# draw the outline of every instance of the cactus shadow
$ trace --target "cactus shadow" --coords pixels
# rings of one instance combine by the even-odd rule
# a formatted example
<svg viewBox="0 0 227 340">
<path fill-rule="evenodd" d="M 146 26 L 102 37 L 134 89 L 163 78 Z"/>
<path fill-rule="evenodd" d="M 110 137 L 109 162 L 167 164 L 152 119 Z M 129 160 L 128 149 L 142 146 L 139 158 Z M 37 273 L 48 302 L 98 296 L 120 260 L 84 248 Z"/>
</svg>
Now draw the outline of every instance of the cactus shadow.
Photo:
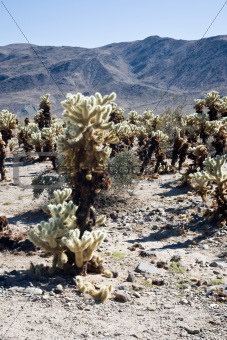
<svg viewBox="0 0 227 340">
<path fill-rule="evenodd" d="M 52 291 L 59 295 L 61 292 L 57 287 L 58 284 L 61 284 L 62 288 L 63 289 L 67 287 L 71 287 L 75 288 L 76 287 L 73 275 L 58 273 L 53 276 L 41 276 L 39 277 L 33 274 L 33 272 L 30 268 L 26 270 L 13 270 L 9 272 L 6 272 L 2 275 L 0 275 L 0 285 L 5 289 L 9 289 L 13 290 L 13 286 L 16 289 L 14 290 L 20 292 L 23 294 L 28 294 L 28 296 L 34 296 L 41 295 L 45 292 L 50 292 Z M 43 291 L 38 294 L 36 293 L 35 288 L 39 288 Z"/>
<path fill-rule="evenodd" d="M 15 224 L 19 222 L 20 222 L 27 225 L 32 225 L 40 223 L 43 220 L 48 220 L 49 217 L 48 216 L 43 210 L 40 209 L 38 210 L 24 212 L 20 214 L 8 218 L 9 224 Z"/>
</svg>

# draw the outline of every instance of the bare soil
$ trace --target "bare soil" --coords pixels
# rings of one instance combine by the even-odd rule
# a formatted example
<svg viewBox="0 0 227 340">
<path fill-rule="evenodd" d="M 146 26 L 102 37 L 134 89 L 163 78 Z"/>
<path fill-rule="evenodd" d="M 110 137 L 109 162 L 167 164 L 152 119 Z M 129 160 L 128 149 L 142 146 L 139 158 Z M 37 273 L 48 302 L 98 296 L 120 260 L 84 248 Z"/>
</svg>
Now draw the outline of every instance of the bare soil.
<svg viewBox="0 0 227 340">
<path fill-rule="evenodd" d="M 115 274 L 113 278 L 107 278 L 99 274 L 89 274 L 83 279 L 93 283 L 97 288 L 112 284 L 115 289 L 106 303 L 100 303 L 88 295 L 80 293 L 76 286 L 74 276 L 60 273 L 47 277 L 34 275 L 31 269 L 31 262 L 35 265 L 40 264 L 51 265 L 51 257 L 46 257 L 42 250 L 35 248 L 26 238 L 26 232 L 48 217 L 41 209 L 46 197 L 34 198 L 32 189 L 19 186 L 12 181 L 13 174 L 12 161 L 7 159 L 7 175 L 9 181 L 0 183 L 0 216 L 5 215 L 9 221 L 8 231 L 12 231 L 12 242 L 6 245 L 0 238 L 0 304 L 1 308 L 0 339 L 28 340 L 89 339 L 110 339 L 125 340 L 138 339 L 149 340 L 162 339 L 175 340 L 184 338 L 225 340 L 227 332 L 227 228 L 209 222 L 203 217 L 204 205 L 200 198 L 191 193 L 190 188 L 180 186 L 180 174 L 172 174 L 160 175 L 158 179 L 150 180 L 146 179 L 140 180 L 134 189 L 102 195 L 96 205 L 97 212 L 107 214 L 106 238 L 99 250 L 99 254 L 105 258 L 104 266 Z M 36 173 L 50 166 L 49 161 L 41 164 L 28 164 L 20 168 L 20 176 L 21 182 L 28 184 Z"/>
</svg>

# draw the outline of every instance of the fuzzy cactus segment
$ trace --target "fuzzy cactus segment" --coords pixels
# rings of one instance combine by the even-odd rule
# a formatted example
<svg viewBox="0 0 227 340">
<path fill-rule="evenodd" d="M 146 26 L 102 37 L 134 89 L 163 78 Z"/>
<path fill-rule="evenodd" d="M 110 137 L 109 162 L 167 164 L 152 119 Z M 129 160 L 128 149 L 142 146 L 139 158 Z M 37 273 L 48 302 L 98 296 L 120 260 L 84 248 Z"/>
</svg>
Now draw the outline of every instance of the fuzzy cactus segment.
<svg viewBox="0 0 227 340">
<path fill-rule="evenodd" d="M 96 93 L 95 96 L 85 97 L 80 93 L 75 94 L 77 95 L 68 94 L 66 100 L 61 103 L 64 108 L 63 116 L 67 121 L 67 126 L 64 135 L 60 136 L 58 140 L 58 146 L 59 152 L 63 154 L 65 158 L 64 166 L 70 168 L 74 173 L 82 168 L 91 170 L 104 167 L 111 151 L 108 144 L 116 143 L 118 139 L 112 128 L 113 123 L 109 121 L 112 108 L 110 102 L 116 98 L 115 93 L 102 97 L 101 93 Z"/>
<path fill-rule="evenodd" d="M 107 301 L 110 297 L 110 296 L 113 291 L 113 286 L 111 285 L 103 287 L 99 288 L 101 289 L 97 289 L 89 282 L 84 282 L 83 278 L 80 276 L 79 275 L 76 279 L 77 287 L 81 293 L 88 293 L 89 295 L 95 299 L 99 300 L 103 303 Z"/>
<path fill-rule="evenodd" d="M 87 231 L 80 238 L 80 231 L 77 224 L 76 212 L 78 208 L 72 201 L 66 202 L 65 200 L 69 198 L 72 192 L 73 191 L 67 188 L 63 190 L 56 190 L 54 193 L 54 199 L 52 203 L 47 206 L 46 211 L 52 216 L 47 222 L 43 221 L 35 228 L 28 232 L 29 239 L 37 246 L 54 255 L 52 270 L 57 266 L 61 268 L 68 262 L 68 258 L 67 254 L 70 252 L 74 254 L 75 262 L 74 262 L 77 268 L 81 269 L 83 265 L 92 259 L 94 252 L 105 238 L 105 232 L 102 230 L 95 230 L 91 232 Z M 105 220 L 105 216 L 100 214 L 97 219 L 99 225 L 104 224 Z"/>
</svg>

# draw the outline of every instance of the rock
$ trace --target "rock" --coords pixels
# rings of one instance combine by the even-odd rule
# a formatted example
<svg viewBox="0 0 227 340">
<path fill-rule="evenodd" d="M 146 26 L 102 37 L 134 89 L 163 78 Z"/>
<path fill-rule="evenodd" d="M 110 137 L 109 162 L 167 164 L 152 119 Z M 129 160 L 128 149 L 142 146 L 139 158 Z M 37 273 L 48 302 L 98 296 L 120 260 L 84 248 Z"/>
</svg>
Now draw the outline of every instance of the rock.
<svg viewBox="0 0 227 340">
<path fill-rule="evenodd" d="M 120 285 L 122 284 L 118 285 L 117 288 L 116 286 L 117 290 L 128 290 L 128 287 L 124 285 Z"/>
<path fill-rule="evenodd" d="M 5 270 L 2 268 L 0 268 L 0 277 L 4 275 L 5 274 Z M 0 279 L 1 281 L 1 277 Z"/>
<path fill-rule="evenodd" d="M 110 218 L 111 216 L 112 220 L 117 220 L 119 216 L 118 215 L 116 212 L 112 212 L 111 214 L 110 212 Z"/>
<path fill-rule="evenodd" d="M 115 301 L 119 302 L 123 302 L 124 303 L 128 301 L 129 301 L 129 299 L 127 293 L 126 293 L 122 291 L 116 291 L 115 294 Z"/>
<path fill-rule="evenodd" d="M 210 263 L 210 267 L 218 267 L 218 262 L 214 261 Z"/>
<path fill-rule="evenodd" d="M 146 272 L 150 274 L 157 274 L 158 272 L 157 268 L 156 267 L 145 262 L 142 262 L 136 267 L 135 271 L 140 273 L 144 273 Z"/>
<path fill-rule="evenodd" d="M 209 245 L 205 244 L 202 246 L 202 249 L 207 250 L 210 248 Z"/>
<path fill-rule="evenodd" d="M 129 273 L 127 278 L 127 282 L 135 282 L 136 278 L 134 273 L 132 272 L 133 273 Z"/>
<path fill-rule="evenodd" d="M 115 271 L 112 271 L 113 277 L 113 278 L 117 278 L 119 275 L 119 273 Z"/>
<path fill-rule="evenodd" d="M 133 295 L 134 296 L 137 298 L 140 298 L 141 296 L 138 292 L 134 292 Z"/>
<path fill-rule="evenodd" d="M 55 289 L 53 290 L 55 294 L 61 294 L 63 291 L 63 286 L 60 284 L 59 284 L 55 287 L 57 288 L 53 288 Z"/>
<path fill-rule="evenodd" d="M 134 291 L 139 291 L 143 290 L 143 287 L 138 285 L 133 284 L 132 287 Z"/>
<path fill-rule="evenodd" d="M 200 329 L 193 327 L 185 327 L 185 330 L 190 334 L 195 335 L 200 333 Z"/>
<path fill-rule="evenodd" d="M 152 284 L 155 285 L 161 286 L 165 284 L 164 279 L 160 278 L 154 278 L 156 279 L 152 279 Z"/>
<path fill-rule="evenodd" d="M 189 301 L 187 299 L 183 298 L 178 302 L 183 305 L 188 305 L 189 303 Z"/>
<path fill-rule="evenodd" d="M 158 269 L 159 268 L 163 268 L 168 264 L 164 261 L 157 261 L 156 265 Z"/>
<path fill-rule="evenodd" d="M 172 305 L 168 304 L 164 304 L 164 309 L 172 309 Z"/>
<path fill-rule="evenodd" d="M 142 257 L 156 258 L 157 257 L 155 253 L 149 250 L 144 250 L 140 251 L 139 255 Z"/>
<path fill-rule="evenodd" d="M 43 294 L 43 290 L 39 288 L 31 287 L 27 287 L 24 289 L 24 293 L 27 293 L 33 295 L 41 295 Z"/>
<path fill-rule="evenodd" d="M 181 256 L 179 255 L 173 255 L 170 260 L 172 262 L 180 262 L 181 258 Z"/>
</svg>

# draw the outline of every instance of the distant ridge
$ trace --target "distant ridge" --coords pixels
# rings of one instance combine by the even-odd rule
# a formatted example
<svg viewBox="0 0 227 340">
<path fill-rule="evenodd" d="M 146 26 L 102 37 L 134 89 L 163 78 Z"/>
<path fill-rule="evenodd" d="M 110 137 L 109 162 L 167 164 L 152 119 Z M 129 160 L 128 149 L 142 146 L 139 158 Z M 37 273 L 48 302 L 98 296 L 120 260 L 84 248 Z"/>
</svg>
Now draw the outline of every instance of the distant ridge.
<svg viewBox="0 0 227 340">
<path fill-rule="evenodd" d="M 81 92 L 87 95 L 99 92 L 105 94 L 115 91 L 117 95 L 117 104 L 125 109 L 126 113 L 134 109 L 139 112 L 149 109 L 155 109 L 155 113 L 160 113 L 168 106 L 172 108 L 184 100 L 187 105 L 185 109 L 189 113 L 193 112 L 194 99 L 201 98 L 212 89 L 220 92 L 221 96 L 227 95 L 227 34 L 193 41 L 181 40 L 151 36 L 139 41 L 116 43 L 97 48 L 93 48 L 40 46 L 25 44 L 13 44 L 0 47 L 0 110 L 7 109 L 21 115 L 33 115 L 38 108 L 40 95 L 51 93 L 52 113 L 58 115 L 63 111 L 60 103 L 68 92 L 74 93 Z"/>
</svg>

